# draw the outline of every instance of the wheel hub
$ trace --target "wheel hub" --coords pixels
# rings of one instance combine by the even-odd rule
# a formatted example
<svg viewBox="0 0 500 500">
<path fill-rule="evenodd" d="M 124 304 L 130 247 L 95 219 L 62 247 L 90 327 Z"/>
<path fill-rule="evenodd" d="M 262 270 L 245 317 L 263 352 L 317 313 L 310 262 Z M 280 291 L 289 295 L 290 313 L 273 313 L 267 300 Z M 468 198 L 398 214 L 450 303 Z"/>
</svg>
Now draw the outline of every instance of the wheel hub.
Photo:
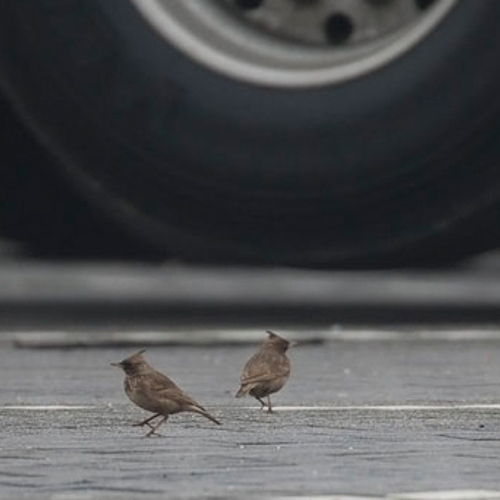
<svg viewBox="0 0 500 500">
<path fill-rule="evenodd" d="M 289 88 L 314 87 L 343 82 L 379 68 L 405 53 L 428 35 L 451 10 L 458 0 L 195 0 L 183 1 L 161 0 L 130 0 L 147 20 L 168 41 L 194 60 L 211 69 L 232 78 L 254 84 Z"/>
</svg>

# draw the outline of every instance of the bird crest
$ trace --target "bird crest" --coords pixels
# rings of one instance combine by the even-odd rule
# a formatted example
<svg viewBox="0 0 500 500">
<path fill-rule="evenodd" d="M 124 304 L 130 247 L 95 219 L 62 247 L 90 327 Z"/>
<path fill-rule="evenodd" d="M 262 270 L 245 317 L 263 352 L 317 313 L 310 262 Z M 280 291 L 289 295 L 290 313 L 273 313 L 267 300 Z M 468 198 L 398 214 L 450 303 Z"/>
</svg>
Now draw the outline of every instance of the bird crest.
<svg viewBox="0 0 500 500">
<path fill-rule="evenodd" d="M 147 365 L 146 361 L 143 355 L 146 350 L 142 349 L 137 352 L 117 363 L 111 363 L 112 366 L 115 366 L 123 369 L 127 374 L 131 374 L 135 372 L 137 367 L 141 365 Z"/>
</svg>

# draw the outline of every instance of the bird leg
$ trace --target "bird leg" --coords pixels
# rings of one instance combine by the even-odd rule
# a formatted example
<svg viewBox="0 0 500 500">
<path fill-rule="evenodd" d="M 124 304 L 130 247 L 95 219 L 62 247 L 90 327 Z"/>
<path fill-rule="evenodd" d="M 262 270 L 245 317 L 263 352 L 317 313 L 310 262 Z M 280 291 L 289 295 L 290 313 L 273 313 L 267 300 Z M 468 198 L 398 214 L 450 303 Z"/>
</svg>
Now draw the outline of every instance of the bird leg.
<svg viewBox="0 0 500 500">
<path fill-rule="evenodd" d="M 267 405 L 268 409 L 267 412 L 269 413 L 273 413 L 270 397 L 269 394 L 267 398 L 268 402 Z"/>
<path fill-rule="evenodd" d="M 151 429 L 145 436 L 145 437 L 149 437 L 156 433 L 157 429 L 165 422 L 168 420 L 168 415 L 164 416 L 163 417 L 159 422 L 154 425 L 150 425 Z"/>
<path fill-rule="evenodd" d="M 145 425 L 146 425 L 152 429 L 153 429 L 153 426 L 150 422 L 161 415 L 160 413 L 157 413 L 149 417 L 144 420 L 133 424 L 134 427 L 142 427 Z"/>
<path fill-rule="evenodd" d="M 267 403 L 260 398 L 261 397 L 254 396 L 261 404 L 262 405 L 260 410 L 262 411 L 266 406 L 267 408 L 267 412 L 269 413 L 273 413 L 270 397 L 271 396 L 267 396 Z"/>
<path fill-rule="evenodd" d="M 266 408 L 267 404 L 259 397 L 254 395 L 255 398 L 261 403 L 261 407 L 260 410 L 262 411 L 265 406 Z"/>
</svg>

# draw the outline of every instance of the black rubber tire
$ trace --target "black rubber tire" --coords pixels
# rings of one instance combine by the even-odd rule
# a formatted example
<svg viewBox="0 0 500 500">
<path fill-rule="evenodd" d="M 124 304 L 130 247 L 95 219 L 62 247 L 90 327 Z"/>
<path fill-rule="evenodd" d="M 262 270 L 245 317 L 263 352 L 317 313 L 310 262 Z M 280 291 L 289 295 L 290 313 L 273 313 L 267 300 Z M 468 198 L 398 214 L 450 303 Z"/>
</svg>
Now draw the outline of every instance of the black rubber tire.
<svg viewBox="0 0 500 500">
<path fill-rule="evenodd" d="M 492 238 L 477 234 L 477 225 L 500 198 L 500 35 L 500 3 L 489 0 L 463 1 L 425 41 L 393 63 L 365 77 L 336 86 L 296 91 L 251 86 L 216 74 L 191 61 L 156 34 L 128 1 L 88 0 L 29 0 L 0 3 L 0 84 L 18 112 L 59 160 L 60 168 L 86 198 L 135 237 L 161 253 L 197 260 L 314 266 L 400 264 L 452 259 L 491 244 Z"/>
</svg>

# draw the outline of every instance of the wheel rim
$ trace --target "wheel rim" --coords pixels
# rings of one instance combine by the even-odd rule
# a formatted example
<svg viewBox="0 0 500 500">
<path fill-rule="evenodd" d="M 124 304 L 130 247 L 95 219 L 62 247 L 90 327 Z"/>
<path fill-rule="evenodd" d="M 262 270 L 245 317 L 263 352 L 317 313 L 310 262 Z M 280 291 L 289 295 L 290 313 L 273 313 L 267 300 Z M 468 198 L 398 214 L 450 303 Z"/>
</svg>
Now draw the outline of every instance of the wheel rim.
<svg viewBox="0 0 500 500">
<path fill-rule="evenodd" d="M 147 21 L 169 42 L 193 59 L 212 70 L 229 77 L 252 84 L 291 88 L 315 87 L 344 82 L 380 68 L 404 54 L 430 34 L 452 9 L 458 0 L 195 0 L 183 1 L 161 0 L 130 0 Z"/>
</svg>

